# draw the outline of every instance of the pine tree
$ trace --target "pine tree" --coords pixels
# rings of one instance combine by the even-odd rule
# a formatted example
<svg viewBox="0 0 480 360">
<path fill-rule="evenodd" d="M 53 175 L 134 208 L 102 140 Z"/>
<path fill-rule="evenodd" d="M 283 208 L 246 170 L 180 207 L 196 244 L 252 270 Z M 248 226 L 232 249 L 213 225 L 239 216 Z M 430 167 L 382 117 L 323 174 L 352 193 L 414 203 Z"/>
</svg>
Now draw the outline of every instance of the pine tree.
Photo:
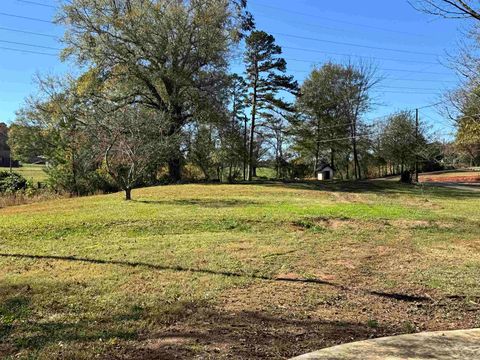
<svg viewBox="0 0 480 360">
<path fill-rule="evenodd" d="M 246 67 L 248 85 L 251 92 L 249 102 L 251 109 L 249 156 L 249 167 L 248 180 L 251 181 L 254 175 L 255 169 L 254 149 L 255 147 L 255 129 L 257 125 L 257 117 L 262 115 L 262 112 L 270 111 L 275 109 L 290 110 L 292 106 L 277 95 L 282 91 L 286 91 L 292 93 L 296 93 L 298 86 L 297 82 L 293 80 L 293 76 L 286 76 L 286 60 L 278 56 L 282 54 L 282 48 L 275 44 L 275 38 L 271 35 L 263 31 L 253 31 L 246 39 L 246 50 L 244 60 Z"/>
</svg>

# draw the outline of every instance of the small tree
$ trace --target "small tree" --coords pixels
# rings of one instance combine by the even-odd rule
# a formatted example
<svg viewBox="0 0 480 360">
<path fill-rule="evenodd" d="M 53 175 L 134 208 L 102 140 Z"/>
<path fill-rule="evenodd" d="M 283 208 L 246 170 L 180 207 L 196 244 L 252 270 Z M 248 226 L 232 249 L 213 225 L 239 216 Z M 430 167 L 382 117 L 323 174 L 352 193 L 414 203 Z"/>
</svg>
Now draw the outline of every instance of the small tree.
<svg viewBox="0 0 480 360">
<path fill-rule="evenodd" d="M 98 159 L 103 159 L 107 171 L 118 186 L 125 192 L 125 200 L 131 200 L 131 190 L 145 184 L 151 173 L 152 169 L 157 169 L 161 163 L 167 159 L 170 143 L 166 140 L 172 141 L 171 135 L 167 137 L 167 122 L 158 122 L 158 115 L 151 110 L 138 106 L 132 106 L 116 110 L 111 113 L 106 113 L 100 122 L 95 123 L 92 128 L 99 140 L 97 148 Z"/>
<path fill-rule="evenodd" d="M 62 79 L 49 77 L 38 80 L 40 96 L 28 98 L 24 107 L 19 110 L 11 132 L 9 142 L 16 157 L 25 161 L 34 156 L 43 155 L 47 160 L 49 165 L 47 169 L 49 180 L 55 187 L 76 195 L 89 193 L 93 190 L 89 185 L 96 168 L 95 160 L 91 150 L 93 138 L 85 133 L 86 127 L 87 100 L 79 90 L 81 81 L 68 76 Z"/>
</svg>

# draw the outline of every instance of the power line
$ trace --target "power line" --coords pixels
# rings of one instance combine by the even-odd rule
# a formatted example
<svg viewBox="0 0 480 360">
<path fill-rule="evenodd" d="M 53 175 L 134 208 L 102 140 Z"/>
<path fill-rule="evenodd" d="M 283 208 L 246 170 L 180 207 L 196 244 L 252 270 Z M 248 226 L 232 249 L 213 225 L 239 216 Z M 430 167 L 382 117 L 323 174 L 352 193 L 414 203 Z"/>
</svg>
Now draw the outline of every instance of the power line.
<svg viewBox="0 0 480 360">
<path fill-rule="evenodd" d="M 13 14 L 8 13 L 0 12 L 0 16 L 3 16 L 17 18 L 34 21 L 45 23 L 55 24 L 53 23 L 55 22 L 48 20 L 46 20 L 38 18 L 29 17 Z"/>
<path fill-rule="evenodd" d="M 435 72 L 418 70 L 413 70 L 399 69 L 385 68 L 384 71 L 400 72 L 415 73 L 429 74 L 436 75 L 447 75 L 449 74 L 439 72 Z"/>
<path fill-rule="evenodd" d="M 431 72 L 423 70 L 416 70 L 398 69 L 386 68 L 384 69 L 380 69 L 378 70 L 389 71 L 401 72 L 412 73 L 417 73 L 437 75 L 450 75 L 446 73 L 435 72 Z M 458 81 L 452 80 L 426 79 L 413 79 L 397 78 L 387 79 L 387 80 L 398 81 L 404 81 L 427 82 L 450 82 L 455 83 Z M 317 63 L 317 61 L 313 60 L 306 59 L 290 58 L 283 58 L 288 61 L 303 62 L 313 64 Z M 312 71 L 310 70 L 296 70 L 288 69 L 289 71 L 302 72 L 307 73 Z M 319 51 L 306 49 L 301 50 L 308 51 L 319 52 L 324 53 L 323 51 Z M 241 57 L 235 57 L 232 59 L 240 60 L 244 59 Z M 301 48 L 290 48 L 292 49 L 299 49 Z M 357 55 L 347 55 L 349 56 L 355 56 Z M 291 47 L 282 47 L 285 48 L 289 48 Z M 375 58 L 378 59 L 383 59 L 381 58 Z"/>
<path fill-rule="evenodd" d="M 325 140 L 321 140 L 314 142 L 317 143 L 328 143 L 338 141 L 346 140 L 350 140 L 362 138 L 370 138 L 370 136 L 374 135 L 378 135 L 378 133 L 370 132 L 372 133 L 364 134 L 358 134 L 358 135 L 341 138 L 331 139 Z"/>
<path fill-rule="evenodd" d="M 6 47 L 0 46 L 0 49 L 4 50 L 13 51 L 24 53 L 28 53 L 35 54 L 51 56 L 57 57 L 57 55 L 55 54 L 46 53 L 37 51 L 21 49 L 18 49 Z"/>
<path fill-rule="evenodd" d="M 3 40 L 0 40 L 0 42 L 4 43 L 27 46 L 39 48 L 53 50 L 60 51 L 63 49 L 51 47 L 49 46 L 45 46 L 28 43 L 19 42 Z"/>
<path fill-rule="evenodd" d="M 299 50 L 309 52 L 342 56 L 351 57 L 355 57 L 369 59 L 381 60 L 399 62 L 417 63 L 422 64 L 439 65 L 439 62 L 428 61 L 406 60 L 401 59 L 381 57 L 372 56 L 356 55 L 358 54 L 340 53 L 332 52 L 320 50 L 303 48 L 284 46 L 280 46 L 285 49 Z M 289 58 L 284 58 L 285 60 L 290 61 L 307 63 L 311 64 L 315 64 L 319 62 L 318 60 L 307 59 Z M 243 60 L 243 57 L 237 56 L 231 59 L 238 60 Z"/>
<path fill-rule="evenodd" d="M 17 0 L 17 2 L 25 3 L 27 4 L 40 6 L 47 7 L 51 8 L 56 9 L 56 7 L 52 5 L 47 4 L 34 1 L 26 0 Z"/>
<path fill-rule="evenodd" d="M 394 86 L 380 85 L 376 88 L 396 89 L 413 90 L 419 90 L 432 91 L 436 91 L 440 89 L 436 88 L 416 88 L 412 87 Z"/>
<path fill-rule="evenodd" d="M 13 32 L 22 33 L 26 34 L 35 35 L 52 38 L 55 39 L 59 39 L 59 37 L 54 35 L 36 32 L 29 31 L 17 29 L 10 28 L 4 27 L 0 27 L 0 30 L 8 31 Z"/>
<path fill-rule="evenodd" d="M 342 45 L 369 49 L 387 51 L 404 53 L 411 54 L 415 54 L 433 56 L 438 56 L 438 54 L 432 53 L 414 51 L 410 50 L 380 47 L 358 44 L 354 43 L 342 42 L 322 39 L 310 37 L 301 36 L 289 34 L 276 32 L 271 32 L 278 35 L 295 38 L 326 43 Z"/>
<path fill-rule="evenodd" d="M 430 61 L 412 60 L 408 60 L 392 58 L 379 57 L 375 56 L 369 56 L 353 54 L 343 53 L 332 52 L 319 50 L 316 50 L 316 52 L 326 54 L 340 56 L 351 57 L 355 57 L 367 59 L 371 59 L 387 61 L 400 62 L 416 63 L 423 64 L 439 65 L 439 63 L 437 62 Z M 290 61 L 307 62 L 313 63 L 316 61 L 312 60 L 308 60 L 290 59 Z M 288 48 L 290 47 L 281 46 L 284 48 Z"/>
<path fill-rule="evenodd" d="M 442 100 L 441 102 L 439 102 L 427 105 L 422 107 L 418 107 L 417 109 L 419 110 L 428 108 L 437 106 L 441 104 L 443 104 Z"/>
<path fill-rule="evenodd" d="M 447 80 L 429 79 L 414 79 L 396 78 L 387 79 L 387 80 L 394 81 L 402 81 L 421 82 L 436 82 L 443 83 L 448 82 L 453 83 L 457 83 L 457 81 L 453 80 Z"/>
<path fill-rule="evenodd" d="M 391 68 L 381 68 L 378 70 L 383 71 L 401 72 L 412 73 L 420 73 L 424 74 L 441 75 L 447 75 L 446 73 L 434 72 L 423 71 L 417 70 L 397 69 Z M 308 70 L 299 70 L 289 69 L 289 71 L 296 72 L 305 73 L 309 73 L 312 71 Z"/>
<path fill-rule="evenodd" d="M 402 91 L 384 90 L 376 90 L 378 91 L 373 91 L 371 92 L 378 93 L 386 93 L 405 94 L 412 94 L 429 95 L 441 95 L 438 93 L 420 92 L 412 91 Z"/>
<path fill-rule="evenodd" d="M 407 32 L 396 30 L 389 29 L 375 26 L 362 24 L 341 20 L 335 19 L 319 16 L 315 14 L 311 14 L 300 12 L 294 10 L 281 8 L 268 5 L 259 4 L 255 3 L 256 6 L 278 10 L 285 12 L 289 14 L 296 14 L 304 16 L 312 17 L 323 20 L 340 23 L 355 26 L 367 28 L 374 29 L 387 32 L 397 33 L 416 36 L 422 36 L 424 35 Z"/>
<path fill-rule="evenodd" d="M 442 128 L 444 131 L 447 127 L 451 128 L 455 125 L 453 124 L 448 122 L 448 120 L 444 118 L 436 119 L 429 115 L 425 113 L 422 113 L 422 117 L 423 116 L 435 122 L 438 127 L 438 123 L 442 124 L 443 125 Z"/>
</svg>

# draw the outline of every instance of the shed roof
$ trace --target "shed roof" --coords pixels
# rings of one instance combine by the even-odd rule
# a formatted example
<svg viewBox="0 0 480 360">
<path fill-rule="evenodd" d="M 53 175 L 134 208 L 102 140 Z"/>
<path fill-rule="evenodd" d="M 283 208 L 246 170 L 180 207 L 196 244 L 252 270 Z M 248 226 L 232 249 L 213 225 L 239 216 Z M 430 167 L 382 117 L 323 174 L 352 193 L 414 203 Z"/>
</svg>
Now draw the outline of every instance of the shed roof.
<svg viewBox="0 0 480 360">
<path fill-rule="evenodd" d="M 317 172 L 318 170 L 319 172 L 324 170 L 328 168 L 332 170 L 334 170 L 334 166 L 333 168 L 330 164 L 326 163 L 323 163 L 323 162 L 319 164 L 317 168 Z"/>
</svg>

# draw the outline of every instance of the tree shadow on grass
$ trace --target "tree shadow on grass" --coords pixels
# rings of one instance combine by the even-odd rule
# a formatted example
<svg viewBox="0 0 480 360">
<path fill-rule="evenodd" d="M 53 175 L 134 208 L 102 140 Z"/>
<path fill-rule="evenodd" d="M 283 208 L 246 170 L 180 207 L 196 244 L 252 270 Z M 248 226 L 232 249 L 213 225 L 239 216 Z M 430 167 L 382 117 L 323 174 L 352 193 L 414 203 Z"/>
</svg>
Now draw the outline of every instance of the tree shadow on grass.
<svg viewBox="0 0 480 360">
<path fill-rule="evenodd" d="M 136 262 L 116 260 L 93 259 L 70 256 L 44 255 L 18 254 L 14 254 L 0 253 L 0 257 L 45 260 L 72 261 L 97 264 L 116 265 L 134 267 L 142 267 L 159 271 L 172 271 L 196 273 L 220 276 L 243 278 L 249 278 L 255 280 L 272 281 L 276 282 L 295 283 L 299 283 L 325 285 L 348 291 L 353 290 L 343 285 L 328 281 L 316 278 L 273 277 L 259 274 L 234 272 L 228 271 L 222 271 L 207 269 L 186 268 L 181 266 L 167 266 L 141 262 Z M 428 302 L 432 300 L 431 298 L 426 296 L 384 292 L 366 289 L 355 290 L 374 296 L 409 302 Z"/>
<path fill-rule="evenodd" d="M 303 317 L 291 313 L 277 314 L 248 310 L 240 311 L 227 311 L 223 309 L 209 307 L 202 309 L 198 309 L 197 313 L 177 324 L 156 334 L 152 334 L 136 345 L 125 349 L 122 359 L 187 359 L 196 357 L 222 359 L 263 359 L 267 358 L 276 359 L 287 358 L 328 346 L 390 334 L 400 331 L 399 327 L 388 325 L 380 329 L 375 329 L 364 323 L 345 321 L 337 321 L 318 318 L 314 319 Z"/>
<path fill-rule="evenodd" d="M 139 295 L 138 301 L 110 311 L 107 307 L 94 310 L 80 308 L 74 315 L 69 307 L 70 300 L 59 308 L 47 308 L 45 304 L 62 295 L 54 281 L 51 285 L 32 288 L 28 285 L 0 285 L 0 298 L 1 320 L 11 319 L 0 340 L 0 357 L 17 353 L 49 355 L 49 358 L 75 358 L 75 354 L 100 354 L 107 359 L 188 359 L 196 357 L 222 359 L 246 359 L 285 358 L 346 342 L 402 333 L 405 329 L 395 316 L 379 325 L 373 326 L 366 321 L 352 321 L 348 311 L 361 311 L 355 307 L 348 308 L 348 302 L 335 305 L 328 318 L 311 310 L 293 307 L 277 308 L 275 299 L 267 295 L 261 300 L 274 306 L 257 307 L 248 297 L 237 296 L 230 302 L 176 300 L 169 311 L 161 302 L 145 309 Z M 425 302 L 425 298 L 393 294 L 366 291 L 352 295 L 360 298 L 366 308 L 371 308 L 370 303 L 381 307 L 389 304 L 397 308 L 397 301 L 406 301 L 398 312 L 413 319 L 419 314 L 408 310 L 417 308 L 419 302 Z M 242 274 L 164 267 L 152 264 L 72 258 L 56 256 L 14 255 L 12 257 L 44 260 L 79 261 L 100 264 L 110 264 L 128 266 L 144 266 L 154 270 L 164 270 L 198 272 L 223 276 L 249 276 Z M 263 280 L 302 284 L 335 286 L 342 293 L 349 293 L 351 289 L 318 279 L 299 279 L 256 277 Z M 295 305 L 296 287 L 284 289 L 292 294 L 291 300 Z M 73 288 L 81 286 L 73 282 L 68 286 Z M 434 303 L 426 306 L 434 308 Z M 6 258 L 12 255 L 2 254 Z"/>
<path fill-rule="evenodd" d="M 47 287 L 43 286 L 35 289 L 28 285 L 22 285 L 0 284 L 0 357 L 26 350 L 31 353 L 41 352 L 44 348 L 54 344 L 62 343 L 69 347 L 76 343 L 107 342 L 111 339 L 131 340 L 137 338 L 138 333 L 135 329 L 119 326 L 116 318 L 112 316 L 103 318 L 62 321 L 56 316 L 54 321 L 50 317 L 59 310 L 42 309 L 40 312 L 37 306 L 44 307 L 34 302 L 40 300 L 40 304 L 46 300 L 51 302 L 57 296 L 61 296 L 54 284 Z M 64 309 L 60 313 L 65 315 L 70 309 Z M 72 287 L 77 285 L 71 283 Z"/>
<path fill-rule="evenodd" d="M 462 188 L 456 188 L 432 185 L 430 184 L 422 185 L 414 185 L 402 184 L 398 182 L 379 180 L 373 180 L 369 181 L 339 181 L 328 183 L 323 183 L 316 181 L 294 182 L 260 182 L 255 184 L 268 187 L 284 187 L 292 189 L 334 192 L 341 192 L 359 194 L 399 195 L 428 196 L 443 198 L 462 199 L 469 199 L 480 198 L 480 191 L 474 191 L 470 190 L 466 187 Z"/>
<path fill-rule="evenodd" d="M 132 202 L 140 203 L 149 205 L 153 205 L 192 206 L 198 206 L 208 208 L 219 208 L 240 207 L 252 205 L 259 205 L 259 202 L 236 199 L 210 199 L 190 199 L 168 200 L 132 200 Z"/>
<path fill-rule="evenodd" d="M 39 298 L 51 301 L 55 296 L 55 283 L 48 287 L 32 288 L 27 285 L 0 285 L 0 307 L 3 322 L 8 315 L 11 322 L 0 338 L 0 357 L 13 356 L 19 352 L 29 356 L 47 356 L 51 359 L 74 358 L 80 354 L 82 358 L 87 354 L 107 359 L 188 359 L 199 355 L 203 358 L 233 358 L 237 359 L 284 358 L 326 346 L 358 339 L 363 339 L 380 334 L 377 330 L 360 323 L 306 318 L 287 313 L 282 315 L 252 310 L 242 310 L 228 311 L 203 301 L 177 301 L 168 321 L 163 318 L 157 321 L 155 311 L 134 306 L 128 308 L 121 314 L 103 311 L 88 313 L 88 321 L 84 318 L 86 310 L 80 311 L 75 320 L 62 320 L 66 310 L 42 308 L 45 300 L 35 303 Z M 150 323 L 148 331 L 139 324 Z M 389 334 L 395 329 L 385 329 Z"/>
</svg>

